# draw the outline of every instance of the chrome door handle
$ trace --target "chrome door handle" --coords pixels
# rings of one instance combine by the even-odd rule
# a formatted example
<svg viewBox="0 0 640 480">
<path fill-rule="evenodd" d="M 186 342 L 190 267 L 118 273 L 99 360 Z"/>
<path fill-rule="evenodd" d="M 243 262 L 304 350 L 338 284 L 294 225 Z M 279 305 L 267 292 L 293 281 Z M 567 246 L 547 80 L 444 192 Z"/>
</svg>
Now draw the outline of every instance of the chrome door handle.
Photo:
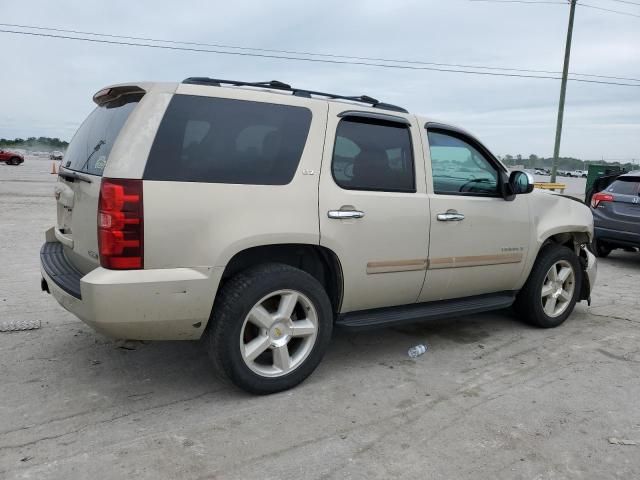
<svg viewBox="0 0 640 480">
<path fill-rule="evenodd" d="M 464 215 L 459 213 L 455 211 L 446 211 L 448 212 L 444 213 L 437 214 L 437 220 L 440 221 L 462 221 L 465 217 Z"/>
<path fill-rule="evenodd" d="M 332 219 L 357 219 L 362 218 L 366 215 L 363 211 L 353 210 L 329 210 L 328 213 L 328 217 Z"/>
</svg>

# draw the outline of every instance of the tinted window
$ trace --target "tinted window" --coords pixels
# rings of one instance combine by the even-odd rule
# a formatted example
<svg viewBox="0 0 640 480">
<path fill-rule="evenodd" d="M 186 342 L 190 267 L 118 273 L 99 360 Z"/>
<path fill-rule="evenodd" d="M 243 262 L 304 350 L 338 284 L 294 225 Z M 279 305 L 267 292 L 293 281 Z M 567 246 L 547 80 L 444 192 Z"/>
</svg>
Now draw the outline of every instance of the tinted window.
<svg viewBox="0 0 640 480">
<path fill-rule="evenodd" d="M 83 123 L 74 136 L 67 150 L 63 161 L 66 168 L 95 175 L 101 175 L 106 165 L 109 154 L 118 135 L 128 117 L 143 95 L 137 94 L 135 95 L 126 95 L 112 102 L 96 108 Z"/>
<path fill-rule="evenodd" d="M 413 157 L 409 128 L 402 124 L 359 118 L 344 118 L 338 125 L 333 155 L 332 168 L 333 177 L 339 186 L 346 189 L 409 192 L 415 192 Z"/>
<path fill-rule="evenodd" d="M 144 175 L 144 179 L 198 182 L 279 185 L 288 184 L 293 178 L 305 145 L 311 121 L 311 112 L 307 108 L 256 102 L 196 96 L 176 95 L 171 101 L 154 140 Z"/>
<path fill-rule="evenodd" d="M 640 184 L 640 179 L 634 181 L 618 179 L 605 190 L 612 193 L 628 195 L 638 195 L 638 188 Z"/>
<path fill-rule="evenodd" d="M 498 187 L 498 173 L 496 169 L 475 147 L 463 140 L 451 135 L 443 133 L 428 131 L 434 189 L 434 193 L 447 194 L 457 194 L 464 193 L 468 194 L 493 195 L 497 193 Z"/>
</svg>

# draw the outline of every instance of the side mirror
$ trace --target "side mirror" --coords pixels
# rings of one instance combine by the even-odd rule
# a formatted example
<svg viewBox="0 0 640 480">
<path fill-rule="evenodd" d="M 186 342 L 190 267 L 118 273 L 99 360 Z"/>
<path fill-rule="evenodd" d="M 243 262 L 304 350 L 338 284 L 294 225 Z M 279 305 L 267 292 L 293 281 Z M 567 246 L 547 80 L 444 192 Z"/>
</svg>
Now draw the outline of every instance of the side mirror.
<svg viewBox="0 0 640 480">
<path fill-rule="evenodd" d="M 509 183 L 512 191 L 514 195 L 531 193 L 533 191 L 534 187 L 535 180 L 531 174 L 523 171 L 512 171 L 509 177 Z"/>
</svg>

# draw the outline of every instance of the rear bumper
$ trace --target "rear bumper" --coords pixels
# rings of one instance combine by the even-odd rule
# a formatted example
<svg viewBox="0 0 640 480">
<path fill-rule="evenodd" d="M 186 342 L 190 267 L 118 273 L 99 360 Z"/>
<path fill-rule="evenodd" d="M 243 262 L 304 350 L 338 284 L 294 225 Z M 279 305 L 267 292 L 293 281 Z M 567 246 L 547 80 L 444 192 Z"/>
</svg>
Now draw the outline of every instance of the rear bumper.
<svg viewBox="0 0 640 480">
<path fill-rule="evenodd" d="M 47 288 L 60 305 L 99 332 L 114 338 L 146 340 L 192 340 L 200 338 L 207 324 L 223 269 L 210 267 L 137 270 L 109 270 L 99 267 L 84 276 L 69 263 L 64 254 L 62 244 L 54 241 L 43 244 L 41 252 L 41 272 Z"/>
<path fill-rule="evenodd" d="M 599 227 L 595 227 L 594 232 L 595 238 L 607 242 L 609 242 L 623 246 L 640 246 L 640 234 L 632 232 L 616 230 Z"/>
</svg>

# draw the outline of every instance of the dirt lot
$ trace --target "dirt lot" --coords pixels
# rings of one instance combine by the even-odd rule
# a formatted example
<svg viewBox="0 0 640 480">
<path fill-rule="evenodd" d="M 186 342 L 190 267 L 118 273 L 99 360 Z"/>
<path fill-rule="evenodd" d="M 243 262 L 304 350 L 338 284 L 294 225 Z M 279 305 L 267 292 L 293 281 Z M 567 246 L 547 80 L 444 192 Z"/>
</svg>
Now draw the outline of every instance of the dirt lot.
<svg viewBox="0 0 640 480">
<path fill-rule="evenodd" d="M 327 356 L 315 374 L 295 390 L 267 397 L 251 397 L 214 379 L 199 343 L 151 343 L 130 351 L 93 332 L 41 291 L 38 254 L 44 231 L 54 221 L 51 162 L 28 159 L 24 166 L 0 168 L 0 320 L 40 320 L 42 328 L 28 332 L 0 333 L 0 479 L 27 479 L 222 478 L 485 479 L 640 478 L 640 254 L 617 252 L 600 262 L 598 283 L 590 309 L 583 303 L 563 326 L 554 330 L 538 330 L 519 323 L 508 311 L 361 334 L 337 333 Z M 427 354 L 415 360 L 407 358 L 407 348 L 420 342 L 430 345 Z M 636 443 L 628 445 L 611 443 L 611 437 Z"/>
</svg>

